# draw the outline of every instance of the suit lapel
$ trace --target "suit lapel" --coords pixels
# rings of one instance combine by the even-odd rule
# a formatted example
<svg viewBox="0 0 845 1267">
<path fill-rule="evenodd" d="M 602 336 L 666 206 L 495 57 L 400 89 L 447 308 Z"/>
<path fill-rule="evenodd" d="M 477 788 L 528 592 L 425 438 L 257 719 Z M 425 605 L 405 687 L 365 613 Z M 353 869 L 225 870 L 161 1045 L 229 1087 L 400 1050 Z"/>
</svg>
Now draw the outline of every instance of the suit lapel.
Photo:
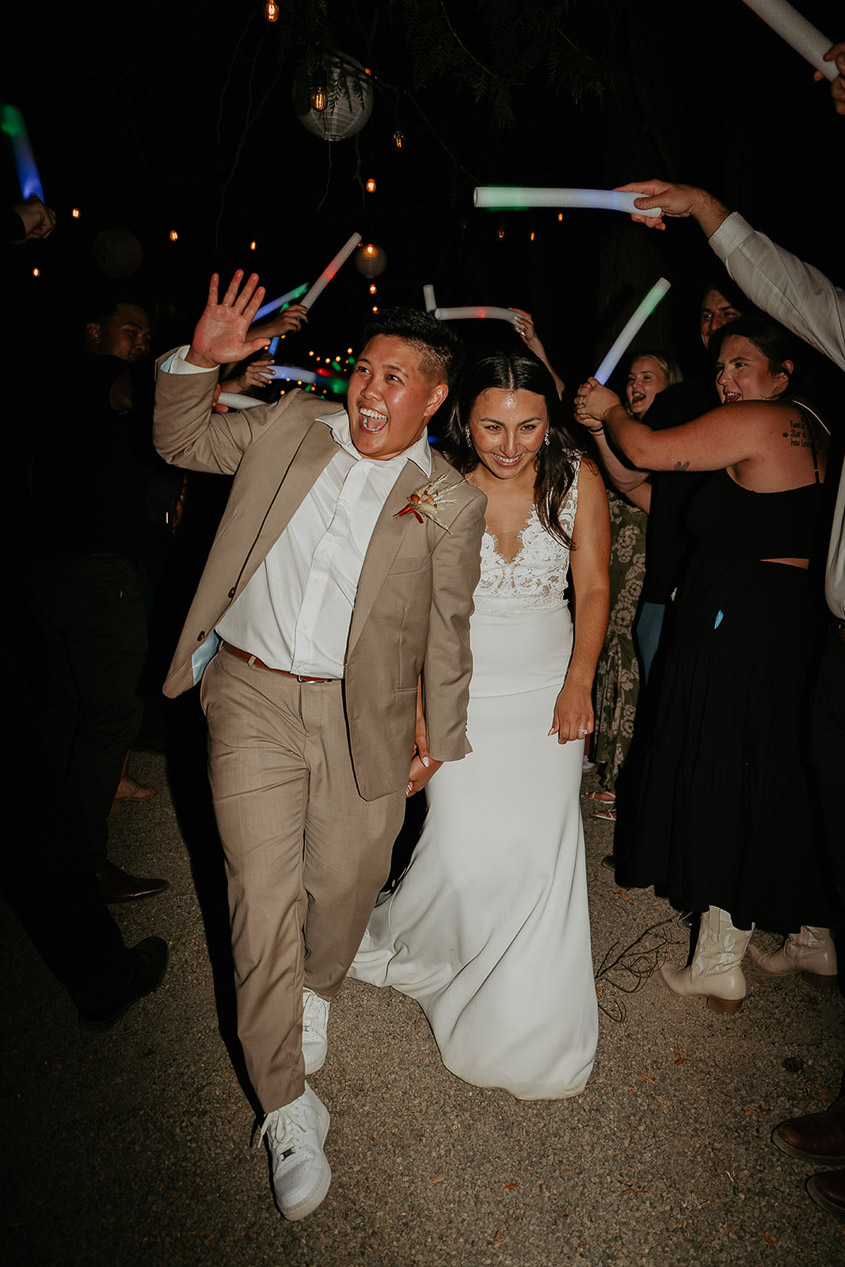
<svg viewBox="0 0 845 1267">
<path fill-rule="evenodd" d="M 399 519 L 394 517 L 407 503 L 410 495 L 426 482 L 426 477 L 416 464 L 407 460 L 377 520 L 364 561 L 359 581 L 349 636 L 348 654 L 354 646 L 408 531 L 415 531 L 423 535 L 421 551 L 428 548 L 426 529 L 410 514 Z"/>
</svg>

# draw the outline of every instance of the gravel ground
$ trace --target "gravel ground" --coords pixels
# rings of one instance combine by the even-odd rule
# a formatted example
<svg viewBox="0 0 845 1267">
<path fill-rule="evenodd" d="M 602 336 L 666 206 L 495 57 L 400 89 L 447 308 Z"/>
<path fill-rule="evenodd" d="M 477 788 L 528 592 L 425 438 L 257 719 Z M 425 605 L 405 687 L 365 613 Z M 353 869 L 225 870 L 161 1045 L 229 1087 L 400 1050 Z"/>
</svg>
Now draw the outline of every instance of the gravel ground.
<svg viewBox="0 0 845 1267">
<path fill-rule="evenodd" d="M 221 925 L 217 851 L 210 832 L 194 831 L 193 867 L 169 796 L 163 757 L 138 753 L 132 773 L 161 789 L 150 803 L 124 805 L 112 821 L 111 857 L 133 873 L 168 875 L 173 887 L 162 897 L 113 909 L 129 945 L 154 932 L 171 944 L 170 969 L 158 993 L 136 1005 L 116 1029 L 96 1036 L 80 1029 L 67 996 L 46 970 L 7 907 L 2 927 L 4 1030 L 3 1258 L 8 1264 L 271 1264 L 275 1267 L 341 1267 L 346 1264 L 541 1267 L 559 1261 L 590 1264 L 845 1263 L 845 1226 L 816 1207 L 803 1188 L 814 1167 L 786 1158 L 770 1144 L 771 1129 L 784 1118 L 823 1108 L 837 1093 L 845 1059 L 845 1002 L 839 993 L 821 995 L 800 980 L 770 978 L 748 962 L 749 998 L 733 1019 L 711 1015 L 700 1002 L 675 999 L 653 970 L 666 955 L 683 960 L 688 938 L 669 907 L 647 891 L 621 891 L 600 861 L 612 842 L 612 826 L 585 814 L 594 953 L 602 1011 L 597 1062 L 585 1093 L 569 1101 L 526 1103 L 466 1085 L 443 1069 L 427 1023 L 415 1002 L 350 981 L 331 1011 L 329 1061 L 313 1083 L 333 1115 L 326 1149 L 335 1177 L 321 1209 L 301 1223 L 284 1224 L 271 1203 L 265 1152 L 251 1141 L 253 1116 L 229 1054 L 231 988 Z M 774 935 L 757 934 L 762 946 L 777 945 Z"/>
</svg>

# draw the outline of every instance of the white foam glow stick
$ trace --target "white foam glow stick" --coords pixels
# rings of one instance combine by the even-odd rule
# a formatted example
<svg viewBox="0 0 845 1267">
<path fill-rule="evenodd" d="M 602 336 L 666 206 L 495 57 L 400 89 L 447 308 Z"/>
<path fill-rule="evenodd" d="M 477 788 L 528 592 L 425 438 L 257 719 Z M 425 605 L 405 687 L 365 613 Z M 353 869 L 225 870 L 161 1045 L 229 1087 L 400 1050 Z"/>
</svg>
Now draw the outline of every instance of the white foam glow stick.
<svg viewBox="0 0 845 1267">
<path fill-rule="evenodd" d="M 670 289 L 671 283 L 662 276 L 647 293 L 610 348 L 594 376 L 600 383 L 605 384 L 632 341 L 650 315 L 654 312 Z"/>
<path fill-rule="evenodd" d="M 265 403 L 265 402 L 257 398 L 251 397 L 238 393 L 221 393 L 217 403 L 232 409 L 242 410 L 256 407 Z"/>
<path fill-rule="evenodd" d="M 824 62 L 823 55 L 832 47 L 833 41 L 823 35 L 786 0 L 743 0 L 747 5 L 785 41 L 827 79 L 832 81 L 839 74 L 835 62 Z"/>
<path fill-rule="evenodd" d="M 354 233 L 326 267 L 301 301 L 304 307 L 310 308 L 362 240 L 362 234 Z"/>
<path fill-rule="evenodd" d="M 423 288 L 423 292 L 426 311 L 430 313 L 434 312 L 437 307 L 433 285 L 427 284 Z"/>
<path fill-rule="evenodd" d="M 494 210 L 518 210 L 536 207 L 575 208 L 614 210 L 655 218 L 661 214 L 660 209 L 654 208 L 643 211 L 634 206 L 634 200 L 645 195 L 630 192 L 568 188 L 512 187 L 477 187 L 474 191 L 474 203 L 476 207 Z"/>
<path fill-rule="evenodd" d="M 295 380 L 310 383 L 319 382 L 321 377 L 317 372 L 294 366 L 278 365 L 272 365 L 265 368 L 264 373 L 271 375 L 273 379 Z"/>
<path fill-rule="evenodd" d="M 263 305 L 255 315 L 253 321 L 258 321 L 270 313 L 279 309 L 284 305 L 298 298 L 308 290 L 308 283 L 304 283 L 276 299 Z"/>
<path fill-rule="evenodd" d="M 507 308 L 483 305 L 448 308 L 434 308 L 433 315 L 439 320 L 474 319 L 493 319 L 504 320 L 514 324 L 520 320 L 520 315 L 512 310 Z"/>
</svg>

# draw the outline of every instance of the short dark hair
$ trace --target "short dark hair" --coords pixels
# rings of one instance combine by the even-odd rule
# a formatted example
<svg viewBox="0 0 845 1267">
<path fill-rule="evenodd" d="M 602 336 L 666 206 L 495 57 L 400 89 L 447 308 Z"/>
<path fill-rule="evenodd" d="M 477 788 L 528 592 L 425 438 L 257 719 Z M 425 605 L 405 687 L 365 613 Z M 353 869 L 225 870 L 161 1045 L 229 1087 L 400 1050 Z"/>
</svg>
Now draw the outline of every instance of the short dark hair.
<svg viewBox="0 0 845 1267">
<path fill-rule="evenodd" d="M 800 350 L 796 356 L 796 343 L 788 331 L 777 323 L 765 317 L 752 314 L 738 319 L 720 328 L 710 341 L 709 351 L 715 361 L 720 357 L 723 344 L 728 337 L 745 337 L 767 358 L 769 371 L 772 375 L 785 374 L 788 380 L 787 388 L 781 395 L 784 399 L 791 399 L 800 391 L 803 366 Z M 792 362 L 793 370 L 789 371 L 784 363 L 788 360 Z"/>
<path fill-rule="evenodd" d="M 462 342 L 449 325 L 418 309 L 399 307 L 388 307 L 367 322 L 362 333 L 362 347 L 373 338 L 381 335 L 400 338 L 420 350 L 421 368 L 426 376 L 451 386 L 457 376 L 462 358 Z"/>
<path fill-rule="evenodd" d="M 499 352 L 484 357 L 469 365 L 459 381 L 448 424 L 442 439 L 442 451 L 447 460 L 465 475 L 477 467 L 480 460 L 470 437 L 469 422 L 476 400 L 486 390 L 499 389 L 509 392 L 525 390 L 543 397 L 548 417 L 548 444 L 541 445 L 535 460 L 535 498 L 539 519 L 546 530 L 570 549 L 573 543 L 561 523 L 560 514 L 577 469 L 578 451 L 564 425 L 562 407 L 555 383 L 547 367 L 534 356 Z"/>
<path fill-rule="evenodd" d="M 119 307 L 123 305 L 137 307 L 150 318 L 151 314 L 147 303 L 141 298 L 135 294 L 122 293 L 112 294 L 100 294 L 89 296 L 83 310 L 84 317 L 83 324 L 95 323 L 101 326 L 106 324 L 110 319 L 116 315 Z"/>
</svg>

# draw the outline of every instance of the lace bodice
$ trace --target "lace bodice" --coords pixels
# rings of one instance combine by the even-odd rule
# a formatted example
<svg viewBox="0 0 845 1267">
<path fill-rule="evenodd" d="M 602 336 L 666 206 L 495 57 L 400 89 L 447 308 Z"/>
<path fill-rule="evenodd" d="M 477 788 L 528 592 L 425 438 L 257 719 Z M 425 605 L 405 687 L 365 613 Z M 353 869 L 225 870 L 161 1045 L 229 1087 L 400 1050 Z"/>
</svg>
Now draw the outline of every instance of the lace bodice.
<svg viewBox="0 0 845 1267">
<path fill-rule="evenodd" d="M 544 530 L 535 507 L 533 507 L 520 535 L 518 552 L 509 563 L 498 551 L 498 542 L 494 534 L 484 531 L 481 549 L 481 575 L 474 596 L 475 611 L 498 615 L 520 614 L 541 610 L 558 610 L 566 605 L 565 593 L 569 563 L 569 550 Z M 572 536 L 577 506 L 578 482 L 578 464 L 573 481 L 561 510 L 560 521 L 567 535 Z"/>
</svg>

